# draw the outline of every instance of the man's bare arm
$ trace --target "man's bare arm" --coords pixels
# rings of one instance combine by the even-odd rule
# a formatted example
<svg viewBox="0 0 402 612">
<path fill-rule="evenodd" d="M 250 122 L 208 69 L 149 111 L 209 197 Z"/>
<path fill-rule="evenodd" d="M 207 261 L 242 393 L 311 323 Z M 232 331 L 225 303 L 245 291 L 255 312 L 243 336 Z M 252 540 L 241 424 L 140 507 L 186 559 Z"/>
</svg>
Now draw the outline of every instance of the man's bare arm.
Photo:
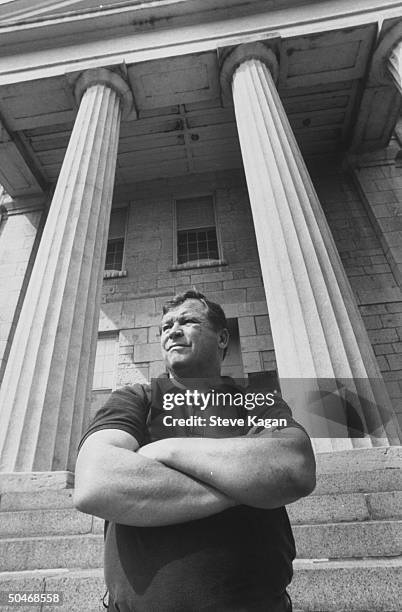
<svg viewBox="0 0 402 612">
<path fill-rule="evenodd" d="M 301 429 L 290 427 L 279 432 L 233 438 L 218 439 L 204 438 L 171 438 L 155 442 L 140 449 L 139 453 L 154 458 L 168 466 L 181 471 L 217 489 L 240 503 L 263 508 L 275 508 L 292 502 L 310 493 L 315 487 L 315 461 L 309 438 Z"/>
<path fill-rule="evenodd" d="M 159 462 L 136 453 L 139 444 L 131 435 L 121 430 L 106 429 L 93 433 L 84 443 L 79 454 L 76 466 L 74 503 L 78 510 L 118 523 L 140 526 L 155 526 L 179 523 L 212 515 L 237 504 L 209 485 L 164 465 Z"/>
</svg>

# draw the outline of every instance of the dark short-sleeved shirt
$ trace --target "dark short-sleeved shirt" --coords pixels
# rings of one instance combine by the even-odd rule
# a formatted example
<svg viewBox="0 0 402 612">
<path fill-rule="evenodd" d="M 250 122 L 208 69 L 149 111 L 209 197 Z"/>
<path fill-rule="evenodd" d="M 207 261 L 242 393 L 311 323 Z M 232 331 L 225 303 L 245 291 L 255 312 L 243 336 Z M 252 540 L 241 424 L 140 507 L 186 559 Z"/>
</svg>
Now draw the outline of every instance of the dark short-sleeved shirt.
<svg viewBox="0 0 402 612">
<path fill-rule="evenodd" d="M 192 612 L 200 610 L 239 611 L 264 610 L 264 602 L 283 593 L 292 576 L 292 562 L 295 556 L 295 545 L 285 508 L 263 509 L 240 505 L 202 519 L 161 527 L 138 527 L 108 523 L 105 537 L 105 578 L 110 594 L 111 608 L 123 612 L 159 612 Z M 113 392 L 107 402 L 98 412 L 81 442 L 95 431 L 113 428 L 125 431 L 133 436 L 140 445 L 167 437 L 225 437 L 245 435 L 250 427 L 248 416 L 255 417 L 253 424 L 262 423 L 257 418 L 276 420 L 281 428 L 285 418 L 287 426 L 302 427 L 293 420 L 290 409 L 281 398 L 275 397 L 272 405 L 247 410 L 242 406 L 209 406 L 203 411 L 196 407 L 178 406 L 168 410 L 162 405 L 165 392 L 176 394 L 182 391 L 163 376 L 152 385 L 128 386 Z M 209 426 L 202 425 L 194 419 L 186 424 L 164 425 L 164 417 L 185 418 L 202 414 Z M 228 378 L 215 392 L 238 394 L 241 390 Z M 217 426 L 216 420 L 209 418 L 217 415 L 232 419 L 229 425 Z"/>
</svg>

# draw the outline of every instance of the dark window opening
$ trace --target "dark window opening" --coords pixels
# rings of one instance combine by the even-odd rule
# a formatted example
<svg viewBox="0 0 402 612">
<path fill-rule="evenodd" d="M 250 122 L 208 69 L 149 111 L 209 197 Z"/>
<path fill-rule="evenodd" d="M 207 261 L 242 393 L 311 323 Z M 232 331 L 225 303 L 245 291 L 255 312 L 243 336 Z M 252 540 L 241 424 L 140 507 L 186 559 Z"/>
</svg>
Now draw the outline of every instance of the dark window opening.
<svg viewBox="0 0 402 612">
<path fill-rule="evenodd" d="M 123 262 L 124 242 L 124 238 L 117 239 L 110 239 L 108 242 L 107 249 L 105 266 L 105 270 L 110 270 L 121 271 L 122 269 Z"/>
</svg>

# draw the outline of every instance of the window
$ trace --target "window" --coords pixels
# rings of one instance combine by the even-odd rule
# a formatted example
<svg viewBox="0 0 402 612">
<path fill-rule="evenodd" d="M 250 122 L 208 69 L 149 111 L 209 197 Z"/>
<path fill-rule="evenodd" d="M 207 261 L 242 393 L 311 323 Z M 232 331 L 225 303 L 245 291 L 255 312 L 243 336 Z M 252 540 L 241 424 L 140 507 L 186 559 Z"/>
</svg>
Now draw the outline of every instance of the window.
<svg viewBox="0 0 402 612">
<path fill-rule="evenodd" d="M 114 333 L 113 335 L 101 336 L 98 338 L 97 345 L 95 363 L 93 385 L 93 389 L 107 389 L 112 390 L 115 384 L 117 348 L 118 346 L 117 337 Z"/>
<path fill-rule="evenodd" d="M 212 195 L 176 200 L 176 207 L 177 243 L 177 263 L 182 264 L 190 262 L 206 260 L 219 260 L 219 250 L 214 208 Z"/>
<path fill-rule="evenodd" d="M 126 230 L 126 219 L 127 213 L 125 208 L 119 208 L 121 209 L 112 210 L 110 219 L 109 234 L 105 265 L 105 271 L 114 271 L 118 272 L 123 270 L 125 236 Z"/>
</svg>

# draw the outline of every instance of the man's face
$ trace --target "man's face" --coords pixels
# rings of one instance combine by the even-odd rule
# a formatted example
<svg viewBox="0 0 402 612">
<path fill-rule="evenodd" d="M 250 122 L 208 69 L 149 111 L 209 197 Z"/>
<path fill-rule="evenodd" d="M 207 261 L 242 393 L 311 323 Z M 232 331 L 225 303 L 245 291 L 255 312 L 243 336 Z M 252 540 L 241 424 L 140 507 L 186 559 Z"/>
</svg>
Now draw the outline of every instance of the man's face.
<svg viewBox="0 0 402 612">
<path fill-rule="evenodd" d="M 197 299 L 188 299 L 176 308 L 169 311 L 163 316 L 161 324 L 161 341 L 162 353 L 168 368 L 180 376 L 199 378 L 206 376 L 220 375 L 221 350 L 226 344 L 225 333 L 215 331 L 208 319 L 206 306 Z"/>
</svg>

